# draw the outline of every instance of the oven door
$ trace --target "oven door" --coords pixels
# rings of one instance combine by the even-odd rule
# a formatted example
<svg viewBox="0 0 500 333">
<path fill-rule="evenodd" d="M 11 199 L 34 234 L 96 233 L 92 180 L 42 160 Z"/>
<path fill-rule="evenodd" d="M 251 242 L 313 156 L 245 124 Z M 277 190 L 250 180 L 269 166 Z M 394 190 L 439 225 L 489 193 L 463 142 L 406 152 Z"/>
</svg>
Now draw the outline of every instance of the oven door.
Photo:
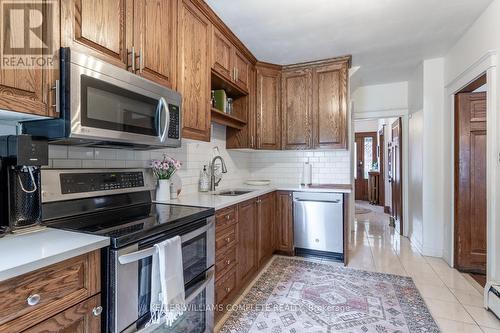
<svg viewBox="0 0 500 333">
<path fill-rule="evenodd" d="M 70 74 L 63 83 L 63 91 L 69 90 L 69 102 L 71 129 L 70 137 L 85 140 L 119 142 L 132 145 L 167 146 L 180 147 L 181 96 L 176 92 L 140 77 L 128 71 L 76 52 L 71 51 Z"/>
<path fill-rule="evenodd" d="M 111 251 L 111 270 L 110 279 L 113 283 L 108 287 L 112 289 L 108 293 L 110 297 L 108 313 L 108 324 L 110 332 L 135 332 L 143 327 L 150 320 L 151 284 L 152 256 L 154 244 L 177 235 L 173 233 L 162 238 L 152 238 L 150 242 L 134 245 L 115 251 Z M 183 269 L 184 282 L 186 287 L 186 298 L 189 287 L 199 281 L 205 279 L 207 272 L 213 267 L 215 259 L 215 236 L 214 217 L 209 217 L 203 226 L 196 229 L 180 235 L 182 243 Z M 212 295 L 205 295 L 211 301 L 214 296 L 212 291 Z"/>
</svg>

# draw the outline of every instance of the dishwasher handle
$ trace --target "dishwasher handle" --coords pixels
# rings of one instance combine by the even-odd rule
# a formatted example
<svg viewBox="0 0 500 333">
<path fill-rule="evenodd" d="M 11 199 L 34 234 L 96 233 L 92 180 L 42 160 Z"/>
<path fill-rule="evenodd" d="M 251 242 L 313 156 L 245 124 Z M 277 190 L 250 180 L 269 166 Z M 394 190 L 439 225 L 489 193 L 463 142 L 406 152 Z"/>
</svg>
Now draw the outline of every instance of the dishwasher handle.
<svg viewBox="0 0 500 333">
<path fill-rule="evenodd" d="M 321 203 L 341 203 L 341 201 L 340 199 L 332 200 L 319 200 L 315 199 L 313 200 L 303 199 L 299 199 L 295 198 L 294 201 L 297 202 L 304 202 Z"/>
</svg>

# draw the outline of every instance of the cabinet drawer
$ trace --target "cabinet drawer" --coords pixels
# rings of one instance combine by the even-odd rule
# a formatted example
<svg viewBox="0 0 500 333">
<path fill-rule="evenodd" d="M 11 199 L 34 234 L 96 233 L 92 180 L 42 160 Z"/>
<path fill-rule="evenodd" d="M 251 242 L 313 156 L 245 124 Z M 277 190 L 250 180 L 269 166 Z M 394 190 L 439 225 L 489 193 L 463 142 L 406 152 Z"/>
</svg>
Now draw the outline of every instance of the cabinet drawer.
<svg viewBox="0 0 500 333">
<path fill-rule="evenodd" d="M 215 289 L 216 299 L 216 303 L 219 304 L 232 292 L 233 292 L 236 287 L 236 269 L 234 268 L 231 270 L 220 279 L 216 282 Z"/>
<path fill-rule="evenodd" d="M 219 253 L 225 252 L 228 248 L 235 246 L 237 242 L 237 225 L 233 225 L 220 232 L 216 233 L 216 254 Z"/>
<path fill-rule="evenodd" d="M 96 251 L 70 259 L 0 283 L 0 332 L 18 332 L 42 321 L 100 292 L 100 251 Z"/>
<path fill-rule="evenodd" d="M 232 207 L 225 208 L 219 211 L 217 211 L 216 216 L 216 230 L 221 230 L 229 226 L 234 225 L 237 221 L 236 206 L 232 206 Z"/>
<path fill-rule="evenodd" d="M 223 276 L 228 270 L 236 264 L 236 247 L 232 247 L 231 249 L 227 250 L 228 251 L 222 254 L 216 254 L 215 272 L 216 276 L 216 280 Z"/>
<path fill-rule="evenodd" d="M 97 333 L 101 332 L 101 314 L 103 310 L 101 304 L 101 295 L 98 294 L 38 324 L 22 332 L 25 333 L 58 332 L 80 332 Z"/>
</svg>

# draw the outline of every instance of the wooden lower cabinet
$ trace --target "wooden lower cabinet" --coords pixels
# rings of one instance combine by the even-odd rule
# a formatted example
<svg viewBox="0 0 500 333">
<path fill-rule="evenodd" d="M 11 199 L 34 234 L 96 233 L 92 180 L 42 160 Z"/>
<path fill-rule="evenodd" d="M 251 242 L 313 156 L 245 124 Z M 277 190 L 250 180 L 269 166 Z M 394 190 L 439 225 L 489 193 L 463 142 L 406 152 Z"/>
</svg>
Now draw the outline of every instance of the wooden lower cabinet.
<svg viewBox="0 0 500 333">
<path fill-rule="evenodd" d="M 257 249 L 257 219 L 258 215 L 257 206 L 257 199 L 251 199 L 251 200 L 238 204 L 238 221 L 239 225 L 238 229 L 239 237 L 237 251 L 237 261 L 238 259 L 237 272 L 238 280 L 242 283 L 246 282 L 258 270 Z"/>
<path fill-rule="evenodd" d="M 274 191 L 258 199 L 258 246 L 258 262 L 261 267 L 273 254 L 275 249 L 274 234 L 275 218 L 276 196 Z"/>
<path fill-rule="evenodd" d="M 93 327 L 100 327 L 100 312 L 96 310 L 97 316 L 92 313 L 94 308 L 100 306 L 100 298 L 99 294 L 101 290 L 100 279 L 100 251 L 96 251 L 75 257 L 5 281 L 0 282 L 0 332 L 5 333 L 32 332 L 86 332 L 91 333 L 100 332 Z"/>
<path fill-rule="evenodd" d="M 293 220 L 293 203 L 292 192 L 284 191 L 278 191 L 277 194 L 276 221 L 276 231 L 277 231 L 275 239 L 277 251 L 284 254 L 293 255 L 294 249 Z"/>
</svg>

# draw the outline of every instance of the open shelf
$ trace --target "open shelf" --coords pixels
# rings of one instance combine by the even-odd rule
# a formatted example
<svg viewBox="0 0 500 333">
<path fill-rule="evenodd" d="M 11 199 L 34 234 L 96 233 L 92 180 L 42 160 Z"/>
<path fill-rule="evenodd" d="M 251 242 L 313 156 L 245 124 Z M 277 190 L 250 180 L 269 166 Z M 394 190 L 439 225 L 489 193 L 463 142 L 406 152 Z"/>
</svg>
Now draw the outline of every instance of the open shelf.
<svg viewBox="0 0 500 333">
<path fill-rule="evenodd" d="M 216 123 L 237 129 L 242 129 L 247 123 L 247 122 L 233 115 L 230 115 L 223 112 L 217 109 L 213 108 L 211 108 L 211 120 Z"/>
<path fill-rule="evenodd" d="M 212 71 L 211 74 L 211 90 L 217 90 L 221 89 L 226 91 L 227 96 L 236 99 L 240 98 L 248 95 L 248 93 L 240 88 L 235 84 L 227 79 L 220 76 L 216 72 Z"/>
</svg>

